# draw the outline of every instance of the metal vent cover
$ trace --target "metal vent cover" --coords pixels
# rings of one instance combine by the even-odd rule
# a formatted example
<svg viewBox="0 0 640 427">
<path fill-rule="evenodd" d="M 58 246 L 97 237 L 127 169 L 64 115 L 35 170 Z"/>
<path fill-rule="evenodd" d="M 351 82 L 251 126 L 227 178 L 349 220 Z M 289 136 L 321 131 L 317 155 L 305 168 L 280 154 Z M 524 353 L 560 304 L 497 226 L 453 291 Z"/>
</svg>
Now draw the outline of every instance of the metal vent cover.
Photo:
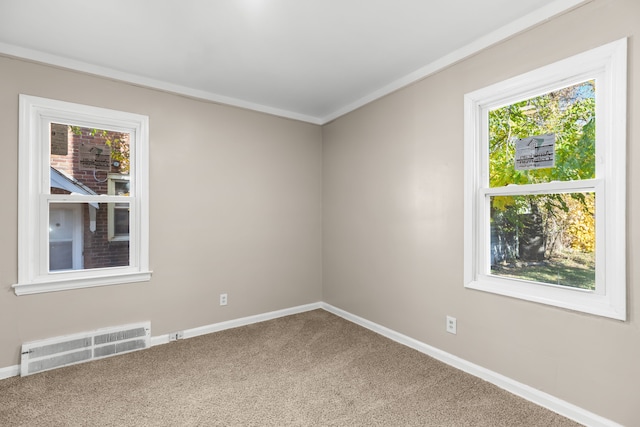
<svg viewBox="0 0 640 427">
<path fill-rule="evenodd" d="M 150 322 L 139 323 L 101 329 L 89 332 L 57 337 L 22 344 L 20 375 L 24 376 L 57 368 L 147 348 L 150 344 Z"/>
</svg>

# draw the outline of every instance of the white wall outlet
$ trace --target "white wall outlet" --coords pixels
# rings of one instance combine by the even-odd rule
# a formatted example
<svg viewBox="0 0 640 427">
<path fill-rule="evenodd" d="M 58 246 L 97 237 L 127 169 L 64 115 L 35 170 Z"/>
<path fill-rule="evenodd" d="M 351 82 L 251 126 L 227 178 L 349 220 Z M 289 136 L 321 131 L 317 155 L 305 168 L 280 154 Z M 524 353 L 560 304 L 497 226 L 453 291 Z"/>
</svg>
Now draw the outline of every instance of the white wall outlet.
<svg viewBox="0 0 640 427">
<path fill-rule="evenodd" d="M 446 316 L 446 331 L 452 334 L 456 334 L 457 332 L 457 321 L 455 317 L 450 316 Z"/>
<path fill-rule="evenodd" d="M 228 298 L 226 293 L 222 293 L 224 294 L 220 294 L 220 301 L 219 299 L 220 306 L 224 306 L 227 305 Z"/>
<path fill-rule="evenodd" d="M 169 334 L 169 341 L 175 341 L 181 339 L 183 339 L 184 335 L 184 333 L 183 331 L 180 331 L 176 332 Z"/>
</svg>

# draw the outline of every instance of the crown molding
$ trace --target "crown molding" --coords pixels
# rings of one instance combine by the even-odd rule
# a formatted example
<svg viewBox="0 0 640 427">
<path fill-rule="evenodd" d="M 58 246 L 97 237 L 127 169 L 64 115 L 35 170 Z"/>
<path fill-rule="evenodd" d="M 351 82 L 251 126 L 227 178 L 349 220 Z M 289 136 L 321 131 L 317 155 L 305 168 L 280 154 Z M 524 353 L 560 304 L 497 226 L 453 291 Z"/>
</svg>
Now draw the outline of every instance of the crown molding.
<svg viewBox="0 0 640 427">
<path fill-rule="evenodd" d="M 557 0 L 494 31 L 457 50 L 450 53 L 401 78 L 323 117 L 318 117 L 268 106 L 168 82 L 64 57 L 36 50 L 0 42 L 0 55 L 13 57 L 111 79 L 143 87 L 159 90 L 192 98 L 254 111 L 318 125 L 324 125 L 363 106 L 431 75 L 485 49 L 568 11 L 594 0 Z"/>
</svg>

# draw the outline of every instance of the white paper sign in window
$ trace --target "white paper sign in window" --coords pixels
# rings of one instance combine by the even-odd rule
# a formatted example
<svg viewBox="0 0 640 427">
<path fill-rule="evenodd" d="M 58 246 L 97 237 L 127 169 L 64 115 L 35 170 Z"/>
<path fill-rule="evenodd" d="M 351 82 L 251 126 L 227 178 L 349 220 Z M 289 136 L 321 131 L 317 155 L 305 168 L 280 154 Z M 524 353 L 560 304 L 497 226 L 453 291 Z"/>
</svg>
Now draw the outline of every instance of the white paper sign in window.
<svg viewBox="0 0 640 427">
<path fill-rule="evenodd" d="M 515 170 L 530 170 L 535 169 L 550 168 L 555 166 L 555 145 L 556 141 L 555 134 L 541 135 L 518 139 L 516 141 Z"/>
</svg>

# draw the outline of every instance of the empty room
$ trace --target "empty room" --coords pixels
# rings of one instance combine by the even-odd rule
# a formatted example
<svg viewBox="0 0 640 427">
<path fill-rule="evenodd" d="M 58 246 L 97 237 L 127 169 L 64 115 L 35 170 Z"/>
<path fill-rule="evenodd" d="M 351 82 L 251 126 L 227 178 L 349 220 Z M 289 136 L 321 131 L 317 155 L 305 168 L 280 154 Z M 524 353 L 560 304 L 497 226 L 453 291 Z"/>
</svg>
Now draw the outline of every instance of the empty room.
<svg viewBox="0 0 640 427">
<path fill-rule="evenodd" d="M 372 426 L 639 426 L 640 420 L 640 183 L 635 161 L 640 161 L 640 2 L 636 0 L 311 0 L 131 1 L 0 0 L 0 108 L 2 129 L 0 287 L 0 425 L 15 426 Z"/>
</svg>

